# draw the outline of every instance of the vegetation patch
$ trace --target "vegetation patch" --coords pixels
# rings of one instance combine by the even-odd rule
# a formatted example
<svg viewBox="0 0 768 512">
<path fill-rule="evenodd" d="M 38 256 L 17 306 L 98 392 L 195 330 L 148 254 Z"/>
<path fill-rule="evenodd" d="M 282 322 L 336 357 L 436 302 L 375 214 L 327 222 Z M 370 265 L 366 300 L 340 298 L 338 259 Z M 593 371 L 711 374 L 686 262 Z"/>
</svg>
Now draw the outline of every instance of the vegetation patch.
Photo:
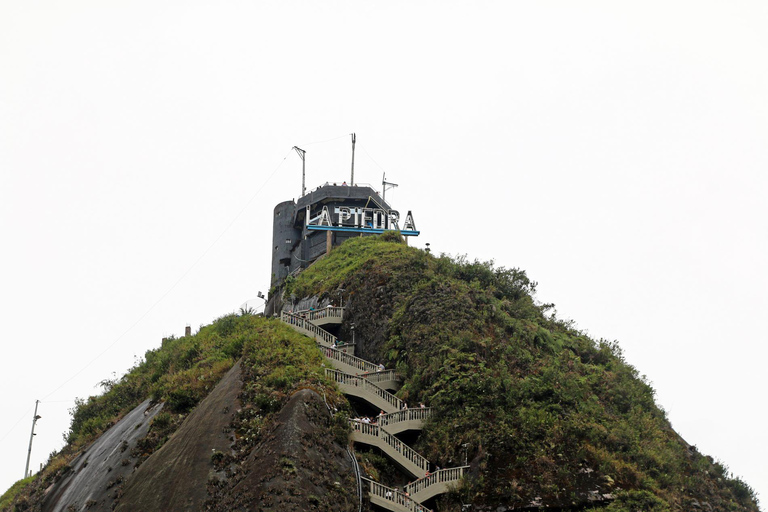
<svg viewBox="0 0 768 512">
<path fill-rule="evenodd" d="M 423 401 L 437 411 L 414 448 L 440 467 L 458 466 L 466 459 L 471 466 L 471 475 L 454 495 L 450 506 L 462 503 L 519 507 L 585 507 L 596 499 L 604 504 L 613 499 L 610 510 L 688 510 L 693 502 L 706 502 L 716 510 L 757 510 L 755 492 L 741 480 L 732 478 L 724 467 L 697 452 L 673 431 L 664 411 L 656 405 L 652 387 L 624 357 L 617 342 L 593 339 L 556 316 L 554 306 L 536 301 L 536 285 L 522 270 L 496 267 L 493 262 L 470 261 L 463 257 L 435 256 L 397 242 L 373 237 L 350 239 L 287 284 L 287 295 L 333 297 L 344 289 L 346 325 L 355 322 L 359 356 L 394 367 L 406 377 L 398 396 L 412 405 Z M 340 338 L 350 339 L 348 330 Z"/>
</svg>

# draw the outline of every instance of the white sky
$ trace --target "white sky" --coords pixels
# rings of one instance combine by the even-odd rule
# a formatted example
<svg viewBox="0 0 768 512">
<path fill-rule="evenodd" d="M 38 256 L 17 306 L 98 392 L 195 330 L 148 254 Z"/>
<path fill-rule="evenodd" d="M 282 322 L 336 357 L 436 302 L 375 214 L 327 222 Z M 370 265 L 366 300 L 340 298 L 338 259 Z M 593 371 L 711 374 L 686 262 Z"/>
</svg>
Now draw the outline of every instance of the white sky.
<svg viewBox="0 0 768 512">
<path fill-rule="evenodd" d="M 123 372 L 163 337 L 205 324 L 251 300 L 269 285 L 272 207 L 299 194 L 301 165 L 291 146 L 307 149 L 308 187 L 349 178 L 350 131 L 358 133 L 356 180 L 380 187 L 382 172 L 401 186 L 387 194 L 396 209 L 411 210 L 422 235 L 414 245 L 523 268 L 539 285 L 539 297 L 593 336 L 619 340 L 630 362 L 652 381 L 675 429 L 703 452 L 721 460 L 768 499 L 765 389 L 768 234 L 767 179 L 768 157 L 768 4 L 762 1 L 594 2 L 216 2 L 130 1 L 0 2 L 0 307 L 2 313 L 0 492 L 22 476 L 34 400 L 43 400 L 32 457 L 34 470 L 61 444 L 73 399 L 98 392 L 97 382 Z"/>
</svg>

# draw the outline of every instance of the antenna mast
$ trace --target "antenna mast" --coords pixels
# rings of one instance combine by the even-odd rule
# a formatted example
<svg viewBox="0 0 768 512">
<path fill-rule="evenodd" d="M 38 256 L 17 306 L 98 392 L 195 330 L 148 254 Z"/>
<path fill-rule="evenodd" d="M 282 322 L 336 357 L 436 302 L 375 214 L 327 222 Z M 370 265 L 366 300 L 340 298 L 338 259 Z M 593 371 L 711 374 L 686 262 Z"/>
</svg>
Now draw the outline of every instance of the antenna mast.
<svg viewBox="0 0 768 512">
<path fill-rule="evenodd" d="M 354 159 L 355 149 L 356 137 L 355 133 L 351 133 L 352 147 L 352 154 L 351 175 L 350 186 L 354 186 Z"/>
<path fill-rule="evenodd" d="M 302 189 L 301 196 L 303 197 L 305 194 L 305 155 L 306 151 L 295 146 L 291 149 L 295 150 L 302 160 Z"/>
<path fill-rule="evenodd" d="M 398 184 L 388 182 L 387 183 L 385 178 L 387 173 L 383 173 L 382 183 L 383 189 L 383 195 L 382 199 L 386 202 L 386 190 L 389 188 L 394 188 L 398 186 Z"/>
</svg>

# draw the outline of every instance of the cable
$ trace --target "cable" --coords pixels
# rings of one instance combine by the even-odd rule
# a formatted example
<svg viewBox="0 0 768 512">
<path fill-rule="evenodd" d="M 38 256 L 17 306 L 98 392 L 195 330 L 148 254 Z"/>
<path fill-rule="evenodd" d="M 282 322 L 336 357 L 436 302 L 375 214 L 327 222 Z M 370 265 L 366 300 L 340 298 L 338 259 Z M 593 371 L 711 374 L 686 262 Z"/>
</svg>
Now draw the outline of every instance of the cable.
<svg viewBox="0 0 768 512">
<path fill-rule="evenodd" d="M 10 434 L 28 414 L 32 409 L 31 405 L 27 410 L 6 433 L 1 439 L 0 437 L 0 442 L 4 441 Z"/>
<path fill-rule="evenodd" d="M 359 502 L 359 512 L 361 512 L 362 508 L 363 495 L 362 486 L 362 480 L 359 465 L 353 452 L 347 446 L 347 452 L 349 456 L 352 461 L 353 467 L 353 471 L 355 472 L 357 487 Z"/>
<path fill-rule="evenodd" d="M 364 146 L 360 145 L 360 146 L 366 154 L 371 161 L 384 172 L 386 172 L 384 168 L 379 165 L 371 156 L 367 151 Z"/>
<path fill-rule="evenodd" d="M 284 157 L 262 185 L 257 190 L 240 211 L 209 246 L 175 282 L 143 314 L 107 347 L 78 371 L 48 394 L 43 397 L 43 401 L 70 382 L 83 372 L 106 353 L 131 331 L 163 300 L 175 289 L 178 285 L 198 264 L 218 242 L 245 211 L 252 202 L 269 182 L 286 160 L 292 150 L 289 150 Z"/>
</svg>

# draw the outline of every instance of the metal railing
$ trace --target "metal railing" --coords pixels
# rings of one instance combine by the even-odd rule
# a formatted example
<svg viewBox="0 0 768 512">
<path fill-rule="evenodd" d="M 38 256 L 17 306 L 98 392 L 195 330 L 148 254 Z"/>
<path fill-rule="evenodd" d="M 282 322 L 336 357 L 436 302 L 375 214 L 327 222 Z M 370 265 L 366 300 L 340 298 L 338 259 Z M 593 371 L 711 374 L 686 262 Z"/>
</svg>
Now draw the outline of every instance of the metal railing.
<svg viewBox="0 0 768 512">
<path fill-rule="evenodd" d="M 399 490 L 385 486 L 377 482 L 363 477 L 362 479 L 368 486 L 369 495 L 381 498 L 375 501 L 381 506 L 395 510 L 405 510 L 411 512 L 431 512 L 431 510 L 416 502 Z M 387 506 L 387 503 L 393 503 L 391 507 Z"/>
<path fill-rule="evenodd" d="M 363 377 L 353 375 L 336 370 L 326 369 L 325 372 L 327 376 L 339 384 L 358 388 L 363 391 L 374 395 L 383 400 L 396 410 L 402 409 L 404 402 L 391 393 L 370 382 Z"/>
</svg>

